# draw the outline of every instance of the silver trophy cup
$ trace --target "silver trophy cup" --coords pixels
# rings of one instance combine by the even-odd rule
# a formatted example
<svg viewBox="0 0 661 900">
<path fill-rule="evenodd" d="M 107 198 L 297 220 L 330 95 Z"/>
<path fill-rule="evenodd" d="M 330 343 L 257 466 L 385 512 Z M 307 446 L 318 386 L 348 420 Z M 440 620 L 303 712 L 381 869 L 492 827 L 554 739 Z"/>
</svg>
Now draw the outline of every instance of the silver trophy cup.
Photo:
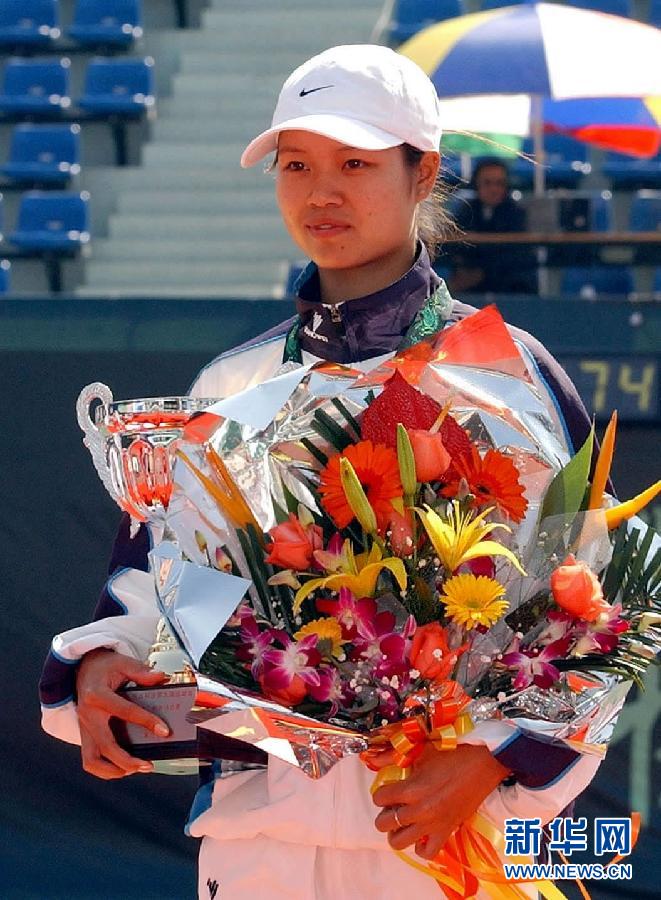
<svg viewBox="0 0 661 900">
<path fill-rule="evenodd" d="M 84 434 L 83 442 L 90 451 L 95 468 L 108 492 L 122 510 L 130 515 L 132 538 L 142 522 L 163 528 L 173 485 L 174 455 L 185 425 L 193 414 L 204 410 L 217 400 L 180 396 L 115 401 L 109 386 L 96 382 L 83 387 L 76 404 L 77 420 Z M 150 733 L 129 723 L 118 723 L 117 737 L 133 754 L 154 760 L 157 771 L 170 774 L 188 774 L 199 764 L 194 750 L 195 728 L 186 722 L 185 715 L 195 698 L 195 679 L 183 652 L 167 626 L 165 619 L 161 619 L 148 660 L 149 665 L 169 675 L 168 683 L 156 689 L 128 687 L 125 692 L 132 700 L 156 713 L 170 724 L 171 737 L 158 740 Z"/>
</svg>

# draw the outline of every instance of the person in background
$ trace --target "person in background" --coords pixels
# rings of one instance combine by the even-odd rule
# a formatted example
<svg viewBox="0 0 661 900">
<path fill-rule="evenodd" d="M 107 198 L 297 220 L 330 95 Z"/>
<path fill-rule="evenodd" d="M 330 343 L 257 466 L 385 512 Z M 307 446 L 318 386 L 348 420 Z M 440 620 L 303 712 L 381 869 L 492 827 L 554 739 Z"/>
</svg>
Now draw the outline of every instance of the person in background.
<svg viewBox="0 0 661 900">
<path fill-rule="evenodd" d="M 448 286 L 453 293 L 467 292 L 492 293 L 537 293 L 536 257 L 530 248 L 499 244 L 485 245 L 472 245 L 468 241 L 448 248 L 452 272 Z M 471 181 L 476 196 L 460 200 L 453 211 L 456 224 L 461 231 L 481 233 L 501 233 L 526 232 L 526 211 L 510 196 L 508 168 L 502 160 L 492 157 L 481 159 L 475 167 Z"/>
</svg>

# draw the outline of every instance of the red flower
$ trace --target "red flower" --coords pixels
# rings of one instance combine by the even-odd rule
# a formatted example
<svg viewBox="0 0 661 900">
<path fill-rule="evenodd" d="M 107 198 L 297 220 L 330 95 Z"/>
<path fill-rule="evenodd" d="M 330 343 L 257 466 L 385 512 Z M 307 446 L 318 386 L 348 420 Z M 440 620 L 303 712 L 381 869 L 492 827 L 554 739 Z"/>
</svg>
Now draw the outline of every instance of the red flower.
<svg viewBox="0 0 661 900">
<path fill-rule="evenodd" d="M 312 564 L 314 551 L 322 549 L 323 545 L 323 532 L 319 526 L 311 524 L 304 528 L 295 514 L 290 513 L 288 521 L 274 527 L 270 532 L 273 542 L 265 546 L 268 554 L 265 561 L 273 565 L 298 571 L 306 571 Z"/>
<path fill-rule="evenodd" d="M 417 628 L 413 636 L 409 657 L 411 666 L 418 671 L 423 679 L 435 681 L 440 681 L 448 678 L 464 648 L 460 648 L 456 651 L 450 651 L 445 630 L 437 621 Z"/>
<path fill-rule="evenodd" d="M 474 507 L 495 506 L 515 522 L 520 522 L 524 517 L 528 504 L 524 496 L 525 489 L 519 481 L 519 473 L 511 459 L 498 451 L 489 449 L 483 458 L 472 444 L 469 453 L 454 459 L 449 478 L 441 492 L 444 497 L 453 498 L 459 493 L 461 478 L 467 482 L 470 493 L 475 496 Z"/>
<path fill-rule="evenodd" d="M 340 474 L 340 461 L 343 456 L 350 461 L 375 514 L 379 531 L 384 533 L 392 516 L 393 510 L 392 501 L 402 497 L 403 492 L 400 480 L 398 463 L 396 453 L 391 449 L 380 444 L 374 445 L 369 439 L 350 446 L 340 454 L 333 456 L 320 474 L 319 492 L 323 506 L 340 529 L 347 527 L 354 517 L 343 489 Z"/>
</svg>

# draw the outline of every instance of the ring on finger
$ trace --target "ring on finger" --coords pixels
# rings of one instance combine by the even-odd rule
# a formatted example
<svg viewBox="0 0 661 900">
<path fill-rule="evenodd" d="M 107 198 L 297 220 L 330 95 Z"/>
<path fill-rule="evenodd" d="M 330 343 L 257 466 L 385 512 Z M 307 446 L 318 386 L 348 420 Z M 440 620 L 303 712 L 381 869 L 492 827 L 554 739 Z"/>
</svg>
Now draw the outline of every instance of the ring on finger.
<svg viewBox="0 0 661 900">
<path fill-rule="evenodd" d="M 401 821 L 399 817 L 399 811 L 401 807 L 392 807 L 393 815 L 398 829 L 401 829 L 405 827 Z"/>
</svg>

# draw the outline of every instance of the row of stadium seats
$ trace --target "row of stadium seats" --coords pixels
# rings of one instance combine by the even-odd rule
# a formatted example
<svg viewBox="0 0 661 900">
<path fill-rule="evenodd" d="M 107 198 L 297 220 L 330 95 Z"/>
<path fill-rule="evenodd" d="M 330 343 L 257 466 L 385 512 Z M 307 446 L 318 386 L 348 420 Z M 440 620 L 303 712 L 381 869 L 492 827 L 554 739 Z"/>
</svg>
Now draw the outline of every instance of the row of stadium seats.
<svg viewBox="0 0 661 900">
<path fill-rule="evenodd" d="M 74 9 L 73 21 L 64 31 L 64 36 L 82 48 L 126 49 L 136 40 L 142 36 L 142 0 L 77 0 Z M 0 7 L 0 49 L 4 50 L 8 48 L 26 51 L 51 49 L 63 34 L 61 27 L 61 13 L 59 0 L 2 0 Z"/>
<path fill-rule="evenodd" d="M 632 267 L 615 265 L 609 266 L 591 265 L 593 266 L 572 266 L 564 268 L 560 284 L 561 295 L 574 296 L 588 300 L 592 300 L 602 296 L 636 298 L 635 274 Z M 304 263 L 290 264 L 284 289 L 284 296 L 289 297 L 295 296 L 295 284 L 304 268 Z M 661 300 L 661 265 L 654 270 L 652 282 L 652 297 Z M 447 278 L 450 270 L 439 264 L 437 271 L 442 277 Z"/>
<path fill-rule="evenodd" d="M 565 135 L 557 134 L 546 134 L 544 138 L 545 160 L 545 183 L 548 188 L 576 189 L 590 173 L 602 175 L 609 180 L 613 190 L 632 190 L 646 188 L 661 188 L 661 153 L 651 159 L 643 159 L 613 152 L 603 153 L 603 162 L 598 170 L 593 168 L 590 162 L 590 151 L 588 145 Z M 526 160 L 518 157 L 507 162 L 512 187 L 525 191 L 533 188 L 534 166 Z M 444 158 L 443 165 L 449 182 L 456 181 L 467 174 L 458 155 L 449 152 Z M 533 140 L 528 138 L 523 141 L 521 152 L 533 156 Z M 481 157 L 473 156 L 470 162 L 471 168 L 476 165 Z"/>
<path fill-rule="evenodd" d="M 460 16 L 470 11 L 462 0 L 396 0 L 386 32 L 388 43 L 395 46 L 406 41 L 422 29 L 442 21 Z M 568 5 L 633 18 L 635 10 L 633 0 L 570 0 Z M 481 10 L 488 10 L 520 4 L 526 0 L 483 0 L 479 5 Z M 648 22 L 661 27 L 661 0 L 650 0 Z"/>
<path fill-rule="evenodd" d="M 37 60 L 22 58 L 10 59 L 5 66 L 0 94 L 0 116 L 13 119 L 27 116 L 53 119 L 65 115 L 72 105 L 69 71 L 70 59 L 64 58 Z M 84 92 L 75 102 L 78 109 L 90 114 L 131 116 L 140 115 L 155 104 L 153 58 L 114 58 L 98 57 L 90 60 L 86 67 Z"/>
<path fill-rule="evenodd" d="M 524 203 L 528 210 L 529 231 L 564 231 L 571 232 L 582 231 L 606 233 L 615 230 L 615 219 L 612 194 L 608 191 L 550 191 L 542 198 L 527 198 Z M 661 191 L 644 189 L 633 193 L 628 209 L 628 220 L 625 227 L 632 232 L 653 232 L 661 230 Z M 473 191 L 461 190 L 454 193 L 450 199 L 450 211 L 474 195 Z"/>
</svg>

